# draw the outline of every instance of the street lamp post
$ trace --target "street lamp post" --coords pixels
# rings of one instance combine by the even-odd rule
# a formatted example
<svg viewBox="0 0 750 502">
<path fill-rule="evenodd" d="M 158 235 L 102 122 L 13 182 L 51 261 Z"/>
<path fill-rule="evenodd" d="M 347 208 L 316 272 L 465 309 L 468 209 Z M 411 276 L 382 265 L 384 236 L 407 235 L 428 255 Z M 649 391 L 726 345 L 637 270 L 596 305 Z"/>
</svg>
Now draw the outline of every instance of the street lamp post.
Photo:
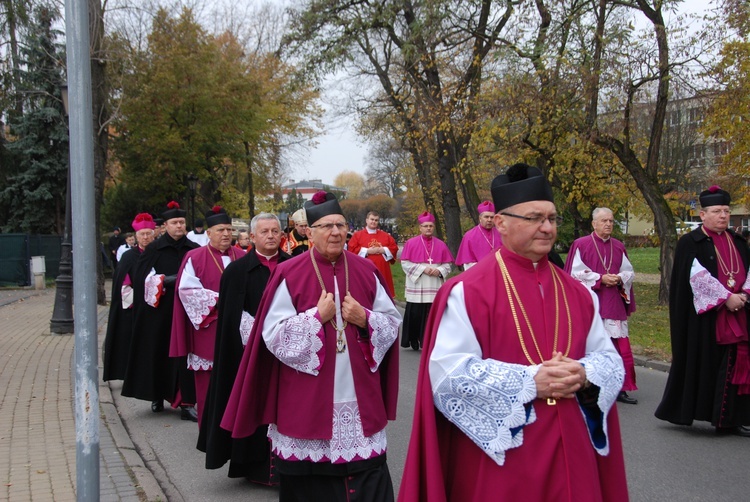
<svg viewBox="0 0 750 502">
<path fill-rule="evenodd" d="M 50 332 L 54 334 L 69 334 L 74 332 L 74 326 L 72 297 L 73 291 L 71 225 L 71 189 L 70 164 L 68 161 L 64 229 L 58 273 L 56 280 L 56 287 L 53 314 L 50 323 Z M 61 89 L 62 98 L 66 119 L 68 115 L 68 93 L 67 84 L 62 84 Z"/>
<path fill-rule="evenodd" d="M 190 173 L 187 178 L 190 195 L 191 207 L 191 229 L 194 229 L 195 225 L 195 196 L 197 187 L 198 177 L 194 174 Z"/>
</svg>

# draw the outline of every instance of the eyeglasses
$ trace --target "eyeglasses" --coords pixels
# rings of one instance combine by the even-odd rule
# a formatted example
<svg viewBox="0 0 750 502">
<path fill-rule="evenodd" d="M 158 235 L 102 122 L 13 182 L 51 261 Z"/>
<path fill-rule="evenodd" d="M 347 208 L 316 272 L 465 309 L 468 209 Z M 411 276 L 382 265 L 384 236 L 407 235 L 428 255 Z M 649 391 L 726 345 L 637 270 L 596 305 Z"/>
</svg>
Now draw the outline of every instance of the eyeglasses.
<svg viewBox="0 0 750 502">
<path fill-rule="evenodd" d="M 332 231 L 335 226 L 340 232 L 345 232 L 347 228 L 347 223 L 327 223 L 325 224 L 312 225 L 308 228 L 319 228 L 324 231 L 328 232 Z"/>
<path fill-rule="evenodd" d="M 546 220 L 553 226 L 560 226 L 563 222 L 563 217 L 558 215 L 552 216 L 546 216 L 542 215 L 534 216 L 523 216 L 510 213 L 506 212 L 502 212 L 499 214 L 506 216 L 524 220 L 531 223 L 541 226 Z"/>
</svg>

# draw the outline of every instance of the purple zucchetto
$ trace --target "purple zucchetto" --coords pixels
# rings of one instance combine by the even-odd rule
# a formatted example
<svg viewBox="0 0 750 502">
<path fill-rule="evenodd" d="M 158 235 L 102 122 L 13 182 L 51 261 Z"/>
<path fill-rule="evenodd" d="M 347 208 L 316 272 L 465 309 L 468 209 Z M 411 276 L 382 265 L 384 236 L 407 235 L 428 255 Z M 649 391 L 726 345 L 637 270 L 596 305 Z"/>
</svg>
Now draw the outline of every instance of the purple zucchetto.
<svg viewBox="0 0 750 502">
<path fill-rule="evenodd" d="M 430 213 L 426 211 L 424 212 L 418 216 L 418 222 L 421 226 L 421 224 L 430 222 L 434 224 L 435 222 L 435 217 Z"/>
</svg>

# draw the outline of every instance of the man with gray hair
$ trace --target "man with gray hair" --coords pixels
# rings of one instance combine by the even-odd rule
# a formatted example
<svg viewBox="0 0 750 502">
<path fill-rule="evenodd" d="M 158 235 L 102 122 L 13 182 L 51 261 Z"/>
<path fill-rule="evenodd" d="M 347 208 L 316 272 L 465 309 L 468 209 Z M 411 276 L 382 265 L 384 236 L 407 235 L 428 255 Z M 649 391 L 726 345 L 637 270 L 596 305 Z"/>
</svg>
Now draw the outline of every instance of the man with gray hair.
<svg viewBox="0 0 750 502">
<path fill-rule="evenodd" d="M 592 214 L 593 233 L 574 241 L 567 256 L 565 271 L 591 289 L 599 299 L 600 313 L 606 330 L 623 361 L 625 369 L 625 378 L 622 389 L 618 395 L 617 401 L 628 404 L 637 404 L 638 400 L 630 396 L 626 392 L 637 390 L 634 361 L 629 341 L 628 316 L 634 312 L 636 308 L 633 292 L 634 272 L 623 243 L 612 236 L 614 225 L 613 211 L 605 207 L 597 207 Z"/>
<path fill-rule="evenodd" d="M 245 477 L 253 482 L 271 485 L 279 483 L 271 459 L 270 443 L 267 437 L 267 425 L 259 426 L 255 433 L 246 438 L 232 438 L 229 431 L 222 429 L 220 425 L 254 321 L 260 301 L 270 277 L 277 264 L 283 262 L 292 257 L 279 249 L 282 233 L 279 219 L 271 213 L 260 213 L 253 218 L 250 225 L 250 235 L 254 245 L 245 256 L 228 265 L 221 279 L 219 296 L 222 300 L 219 304 L 218 321 L 214 351 L 213 368 L 198 440 L 198 449 L 206 453 L 206 469 L 218 469 L 230 461 L 228 477 Z"/>
</svg>

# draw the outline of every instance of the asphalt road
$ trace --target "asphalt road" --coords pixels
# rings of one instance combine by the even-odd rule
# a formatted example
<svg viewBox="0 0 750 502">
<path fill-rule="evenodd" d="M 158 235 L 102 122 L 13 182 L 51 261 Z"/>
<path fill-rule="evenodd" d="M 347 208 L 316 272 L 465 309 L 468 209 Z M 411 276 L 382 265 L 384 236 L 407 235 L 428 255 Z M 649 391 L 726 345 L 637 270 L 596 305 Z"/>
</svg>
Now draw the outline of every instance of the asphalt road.
<svg viewBox="0 0 750 502">
<path fill-rule="evenodd" d="M 737 437 L 717 437 L 707 423 L 697 423 L 691 427 L 675 426 L 655 419 L 653 414 L 666 381 L 666 374 L 657 370 L 637 368 L 639 391 L 631 394 L 641 402 L 637 405 L 618 405 L 626 456 L 626 463 L 631 501 L 709 501 L 713 502 L 750 500 L 750 439 Z M 205 469 L 203 454 L 195 448 L 198 433 L 197 424 L 180 420 L 178 410 L 168 410 L 158 415 L 150 412 L 150 403 L 120 397 L 119 382 L 113 382 L 113 394 L 117 408 L 131 437 L 171 502 L 182 501 L 277 501 L 276 490 L 226 476 L 227 468 L 211 471 Z M 420 353 L 401 348 L 401 379 L 398 420 L 388 426 L 388 462 L 396 491 L 400 483 L 410 433 L 415 390 L 414 386 Z"/>
</svg>

